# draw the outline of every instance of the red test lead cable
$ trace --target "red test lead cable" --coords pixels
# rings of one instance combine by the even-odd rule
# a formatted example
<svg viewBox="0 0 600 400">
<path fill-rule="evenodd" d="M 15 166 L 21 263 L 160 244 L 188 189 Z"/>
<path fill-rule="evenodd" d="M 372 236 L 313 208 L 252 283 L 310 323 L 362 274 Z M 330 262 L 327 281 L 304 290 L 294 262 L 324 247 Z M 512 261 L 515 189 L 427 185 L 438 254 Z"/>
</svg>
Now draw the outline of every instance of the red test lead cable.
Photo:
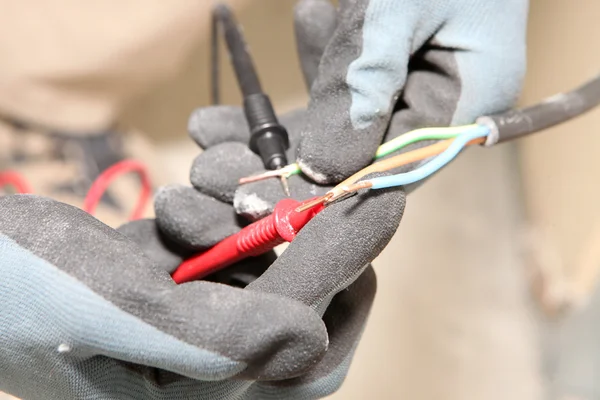
<svg viewBox="0 0 600 400">
<path fill-rule="evenodd" d="M 6 186 L 13 186 L 18 194 L 25 194 L 32 193 L 32 189 L 26 179 L 20 174 L 15 171 L 0 171 L 0 189 Z"/>
<path fill-rule="evenodd" d="M 144 164 L 135 160 L 125 159 L 113 165 L 101 173 L 92 184 L 84 200 L 83 210 L 93 215 L 96 208 L 102 197 L 112 182 L 125 173 L 134 172 L 138 174 L 140 178 L 142 187 L 137 203 L 131 215 L 130 220 L 134 220 L 141 219 L 151 196 L 152 188 L 148 172 Z"/>
<path fill-rule="evenodd" d="M 243 228 L 240 232 L 228 237 L 205 252 L 182 262 L 172 275 L 173 280 L 178 284 L 202 278 L 208 275 L 248 257 L 260 255 L 287 241 L 291 242 L 299 231 L 319 212 L 325 207 L 321 204 L 303 211 L 295 211 L 298 207 L 305 203 L 287 198 L 279 202 L 271 215 Z"/>
</svg>

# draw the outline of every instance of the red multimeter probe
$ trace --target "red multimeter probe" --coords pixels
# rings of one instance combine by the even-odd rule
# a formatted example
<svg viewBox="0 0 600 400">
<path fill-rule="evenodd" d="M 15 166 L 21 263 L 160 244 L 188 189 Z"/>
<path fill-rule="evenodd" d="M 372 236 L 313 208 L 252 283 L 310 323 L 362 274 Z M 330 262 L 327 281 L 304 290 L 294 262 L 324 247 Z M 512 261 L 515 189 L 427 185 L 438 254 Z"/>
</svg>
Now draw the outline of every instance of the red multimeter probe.
<svg viewBox="0 0 600 400">
<path fill-rule="evenodd" d="M 245 258 L 262 254 L 285 242 L 291 242 L 299 231 L 318 213 L 324 208 L 323 203 L 303 211 L 297 211 L 298 207 L 306 203 L 287 198 L 277 204 L 272 214 L 243 228 L 240 232 L 228 237 L 205 252 L 187 259 L 173 272 L 172 277 L 175 282 L 179 284 L 202 278 Z"/>
</svg>

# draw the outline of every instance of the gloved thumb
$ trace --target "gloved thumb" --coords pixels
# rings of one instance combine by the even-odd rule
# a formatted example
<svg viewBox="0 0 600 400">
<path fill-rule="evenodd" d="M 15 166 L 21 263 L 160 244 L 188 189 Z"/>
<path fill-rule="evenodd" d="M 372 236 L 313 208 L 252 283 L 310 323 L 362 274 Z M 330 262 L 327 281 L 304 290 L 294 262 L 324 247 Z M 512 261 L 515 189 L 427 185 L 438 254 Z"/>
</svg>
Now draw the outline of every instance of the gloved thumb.
<svg viewBox="0 0 600 400">
<path fill-rule="evenodd" d="M 405 83 L 411 49 L 418 47 L 428 39 L 426 35 L 413 35 L 420 12 L 414 2 L 396 2 L 389 0 L 364 0 L 341 4 L 336 30 L 326 47 L 319 66 L 319 73 L 311 89 L 311 98 L 302 139 L 298 153 L 298 161 L 304 173 L 317 182 L 322 184 L 339 182 L 370 163 L 383 137 L 390 120 L 397 98 Z"/>
</svg>

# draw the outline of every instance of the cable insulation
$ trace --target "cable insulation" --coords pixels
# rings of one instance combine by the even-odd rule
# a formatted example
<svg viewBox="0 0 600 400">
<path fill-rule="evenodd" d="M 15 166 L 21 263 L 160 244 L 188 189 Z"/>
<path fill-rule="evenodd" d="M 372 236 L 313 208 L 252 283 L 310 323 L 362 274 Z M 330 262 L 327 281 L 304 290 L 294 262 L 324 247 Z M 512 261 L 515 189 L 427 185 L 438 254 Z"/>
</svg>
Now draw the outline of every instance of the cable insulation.
<svg viewBox="0 0 600 400">
<path fill-rule="evenodd" d="M 373 189 L 379 189 L 407 185 L 424 179 L 433 174 L 443 167 L 455 158 L 466 145 L 472 140 L 486 137 L 489 133 L 489 129 L 483 126 L 479 126 L 468 130 L 453 139 L 451 144 L 442 153 L 426 164 L 410 172 L 384 177 L 380 177 L 369 180 Z"/>
</svg>

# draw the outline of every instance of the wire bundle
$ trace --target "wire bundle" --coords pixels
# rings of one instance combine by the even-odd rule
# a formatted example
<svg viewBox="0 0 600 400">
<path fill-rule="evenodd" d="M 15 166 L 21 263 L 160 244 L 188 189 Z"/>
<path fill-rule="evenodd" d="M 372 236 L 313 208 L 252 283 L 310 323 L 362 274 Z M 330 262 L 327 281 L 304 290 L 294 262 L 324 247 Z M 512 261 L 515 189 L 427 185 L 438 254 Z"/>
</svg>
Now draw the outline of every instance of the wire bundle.
<svg viewBox="0 0 600 400">
<path fill-rule="evenodd" d="M 400 174 L 384 177 L 375 178 L 367 181 L 371 183 L 371 188 L 376 189 L 407 185 L 424 179 L 436 172 L 455 158 L 466 145 L 473 140 L 486 138 L 490 130 L 482 126 L 476 126 L 465 130 L 449 143 L 448 147 L 439 155 L 429 162 L 422 166 L 412 171 Z"/>
<path fill-rule="evenodd" d="M 320 199 L 315 200 L 314 204 L 321 202 L 329 203 L 350 193 L 363 189 L 380 189 L 407 185 L 427 178 L 449 163 L 468 145 L 483 144 L 490 131 L 487 127 L 479 125 L 469 125 L 460 127 L 440 128 L 429 128 L 412 131 L 381 146 L 377 153 L 376 158 L 380 158 L 393 152 L 400 150 L 408 145 L 419 141 L 435 139 L 447 139 L 437 143 L 395 156 L 385 160 L 377 162 L 361 170 L 336 186 Z M 431 161 L 409 172 L 389 176 L 370 179 L 358 182 L 365 176 L 377 172 L 386 172 L 430 157 L 434 157 Z"/>
</svg>

